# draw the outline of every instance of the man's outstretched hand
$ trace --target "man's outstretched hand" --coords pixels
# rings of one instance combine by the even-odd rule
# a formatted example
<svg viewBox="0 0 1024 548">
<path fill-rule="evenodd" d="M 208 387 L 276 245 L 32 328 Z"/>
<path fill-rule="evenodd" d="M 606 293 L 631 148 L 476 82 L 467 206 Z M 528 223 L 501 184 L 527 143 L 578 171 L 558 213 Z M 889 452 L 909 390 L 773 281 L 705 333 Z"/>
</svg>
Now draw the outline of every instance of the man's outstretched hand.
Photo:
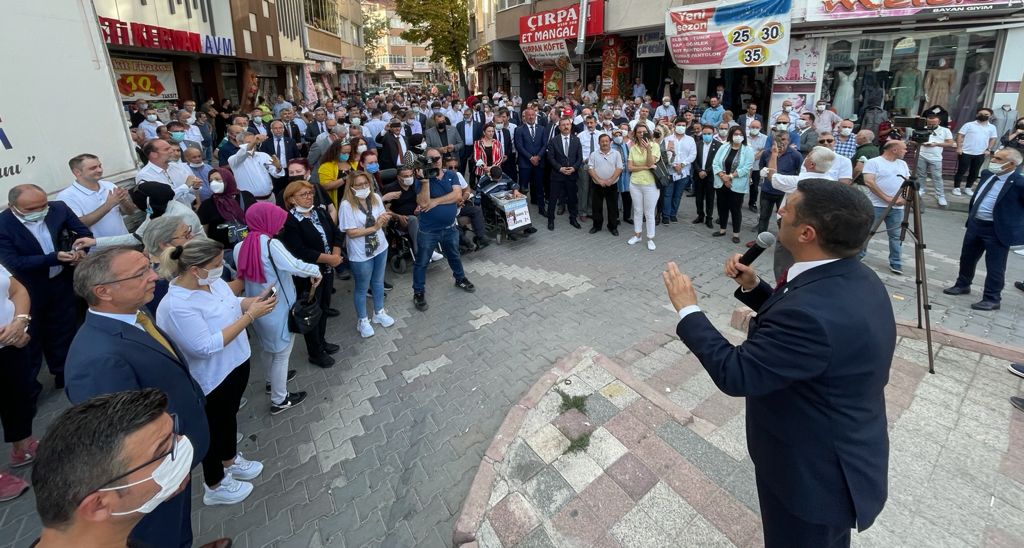
<svg viewBox="0 0 1024 548">
<path fill-rule="evenodd" d="M 690 278 L 680 272 L 675 262 L 668 262 L 666 271 L 662 275 L 671 303 L 677 312 L 688 306 L 697 305 L 697 296 Z"/>
</svg>

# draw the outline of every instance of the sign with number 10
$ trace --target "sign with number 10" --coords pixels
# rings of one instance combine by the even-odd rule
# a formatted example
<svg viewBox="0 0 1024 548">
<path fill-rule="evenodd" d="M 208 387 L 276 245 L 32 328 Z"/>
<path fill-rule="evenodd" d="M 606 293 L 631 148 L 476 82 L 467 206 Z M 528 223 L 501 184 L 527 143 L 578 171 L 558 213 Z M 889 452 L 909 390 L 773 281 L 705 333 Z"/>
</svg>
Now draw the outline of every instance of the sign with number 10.
<svg viewBox="0 0 1024 548">
<path fill-rule="evenodd" d="M 788 58 L 791 23 L 790 13 L 793 0 L 728 0 L 723 2 L 711 2 L 670 9 L 666 16 L 666 37 L 673 60 L 677 66 L 685 68 L 736 68 L 778 65 L 786 62 Z"/>
</svg>

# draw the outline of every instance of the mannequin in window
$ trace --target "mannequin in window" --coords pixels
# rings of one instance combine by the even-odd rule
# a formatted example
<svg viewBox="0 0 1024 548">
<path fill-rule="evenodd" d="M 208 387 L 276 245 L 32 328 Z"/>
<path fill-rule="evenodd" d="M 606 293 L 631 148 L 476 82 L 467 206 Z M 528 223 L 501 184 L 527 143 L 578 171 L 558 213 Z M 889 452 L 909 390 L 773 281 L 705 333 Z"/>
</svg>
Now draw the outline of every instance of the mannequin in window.
<svg viewBox="0 0 1024 548">
<path fill-rule="evenodd" d="M 944 109 L 948 109 L 951 95 L 955 81 L 955 70 L 948 66 L 947 58 L 940 58 L 937 63 L 937 67 L 927 71 L 925 77 L 924 85 L 926 101 L 933 105 L 941 106 Z"/>
<path fill-rule="evenodd" d="M 833 102 L 833 107 L 838 114 L 845 119 L 849 117 L 854 111 L 854 84 L 857 74 L 856 69 L 852 69 L 848 72 L 844 72 L 840 70 L 836 70 L 835 74 L 838 82 Z"/>
<path fill-rule="evenodd" d="M 977 68 L 969 74 L 966 85 L 960 92 L 953 112 L 955 122 L 958 127 L 974 119 L 979 105 L 984 97 L 985 90 L 989 77 L 990 68 L 989 63 L 986 59 L 982 58 L 977 61 Z"/>
<path fill-rule="evenodd" d="M 921 72 L 913 66 L 913 62 L 906 62 L 898 72 L 896 72 L 893 87 L 893 110 L 898 111 L 906 115 L 916 114 L 918 110 L 918 103 L 922 93 L 922 88 L 923 80 Z"/>
</svg>

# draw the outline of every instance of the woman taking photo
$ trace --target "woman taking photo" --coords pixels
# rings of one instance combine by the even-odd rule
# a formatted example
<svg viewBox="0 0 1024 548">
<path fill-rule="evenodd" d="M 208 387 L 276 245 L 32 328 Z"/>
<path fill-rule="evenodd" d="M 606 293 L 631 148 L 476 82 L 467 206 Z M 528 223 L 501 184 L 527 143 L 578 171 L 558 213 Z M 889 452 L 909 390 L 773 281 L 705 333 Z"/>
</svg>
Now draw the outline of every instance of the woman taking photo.
<svg viewBox="0 0 1024 548">
<path fill-rule="evenodd" d="M 353 299 L 358 320 L 357 329 L 363 338 L 371 337 L 374 333 L 366 308 L 367 290 L 372 287 L 374 307 L 373 323 L 389 328 L 395 321 L 384 311 L 384 273 L 387 263 L 387 244 L 383 228 L 391 218 L 380 197 L 373 189 L 373 181 L 367 173 L 358 171 L 351 174 L 345 189 L 339 209 L 339 226 L 347 234 L 346 245 L 348 262 L 354 277 Z"/>
<path fill-rule="evenodd" d="M 209 176 L 212 195 L 201 203 L 197 211 L 198 216 L 208 237 L 220 243 L 228 249 L 240 241 L 244 234 L 245 220 L 244 211 L 257 202 L 251 192 L 238 189 L 233 173 L 225 168 L 219 168 L 210 172 Z"/>
<path fill-rule="evenodd" d="M 749 180 L 753 159 L 753 150 L 746 145 L 743 127 L 735 126 L 728 130 L 726 141 L 729 145 L 720 147 L 713 161 L 714 181 L 718 210 L 719 230 L 713 236 L 724 236 L 730 216 L 732 220 L 732 243 L 739 243 L 744 197 L 749 188 Z"/>
<path fill-rule="evenodd" d="M 475 170 L 475 176 L 477 179 L 484 174 L 489 172 L 491 167 L 496 165 L 499 166 L 505 161 L 505 155 L 500 143 L 495 138 L 496 129 L 493 123 L 486 123 L 483 128 L 482 137 L 474 144 Z"/>
<path fill-rule="evenodd" d="M 303 181 L 290 182 L 283 192 L 283 200 L 289 211 L 280 237 L 281 241 L 293 256 L 304 262 L 319 265 L 322 281 L 315 290 L 319 305 L 323 312 L 318 327 L 303 336 L 310 356 L 334 355 L 340 349 L 338 345 L 326 342 L 325 337 L 335 270 L 344 260 L 341 253 L 344 236 L 326 212 L 315 205 L 313 184 Z M 299 294 L 313 291 L 307 278 L 299 278 L 295 280 Z"/>
<path fill-rule="evenodd" d="M 256 478 L 263 470 L 261 463 L 244 459 L 236 447 L 237 413 L 250 373 L 250 346 L 244 330 L 273 309 L 277 302 L 275 296 L 239 298 L 221 278 L 223 267 L 223 245 L 208 238 L 196 238 L 181 246 L 165 249 L 161 258 L 160 274 L 172 280 L 168 291 L 157 310 L 156 323 L 186 356 L 190 373 L 206 394 L 205 408 L 210 434 L 210 447 L 202 461 L 205 486 L 203 500 L 206 505 L 233 504 L 243 501 L 253 491 L 253 485 L 247 481 Z"/>
<path fill-rule="evenodd" d="M 352 167 L 350 163 L 352 145 L 347 141 L 339 139 L 331 144 L 323 154 L 321 163 L 317 172 L 320 186 L 326 191 L 332 203 L 337 207 L 338 203 L 338 188 L 343 185 Z"/>
<path fill-rule="evenodd" d="M 627 241 L 627 245 L 634 245 L 642 240 L 643 228 L 646 222 L 647 248 L 653 252 L 656 248 L 654 241 L 657 203 L 660 193 L 655 183 L 653 168 L 660 158 L 660 145 L 654 141 L 646 124 L 637 124 L 633 131 L 627 165 L 630 175 L 630 190 L 634 228 L 634 235 Z"/>
<path fill-rule="evenodd" d="M 32 422 L 36 412 L 37 397 L 42 389 L 33 374 L 31 354 L 27 348 L 30 339 L 28 328 L 30 321 L 30 300 L 28 292 L 4 267 L 0 265 L 0 365 L 0 423 L 3 427 L 4 441 L 12 445 L 10 467 L 15 468 L 30 464 L 34 460 L 39 442 L 32 437 Z M 25 481 L 8 473 L 0 473 L 0 502 L 16 498 L 30 488 Z"/>
</svg>

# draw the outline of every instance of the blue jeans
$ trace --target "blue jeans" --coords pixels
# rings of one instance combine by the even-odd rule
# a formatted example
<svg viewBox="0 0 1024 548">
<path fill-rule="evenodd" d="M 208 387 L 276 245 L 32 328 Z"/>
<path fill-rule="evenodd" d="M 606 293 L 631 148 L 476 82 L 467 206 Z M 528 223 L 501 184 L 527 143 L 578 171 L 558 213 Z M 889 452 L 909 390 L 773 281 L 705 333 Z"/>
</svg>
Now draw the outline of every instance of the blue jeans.
<svg viewBox="0 0 1024 548">
<path fill-rule="evenodd" d="M 688 176 L 680 179 L 673 179 L 672 183 L 664 188 L 662 215 L 672 217 L 677 216 L 680 203 L 686 187 L 689 185 L 690 179 Z"/>
<path fill-rule="evenodd" d="M 386 249 L 371 259 L 359 262 L 349 261 L 354 280 L 354 290 L 353 294 L 355 309 L 359 319 L 368 318 L 366 307 L 367 290 L 372 286 L 375 312 L 384 309 L 384 276 L 387 264 L 388 252 Z"/>
<path fill-rule="evenodd" d="M 425 231 L 421 225 L 418 237 L 417 249 L 413 271 L 413 293 L 424 293 L 425 286 L 426 269 L 430 261 L 434 249 L 440 242 L 443 253 L 447 260 L 456 281 L 464 280 L 465 276 L 460 256 L 459 243 L 459 231 L 454 225 L 435 231 Z"/>
<path fill-rule="evenodd" d="M 884 222 L 889 243 L 889 264 L 891 268 L 901 269 L 901 243 L 900 239 L 901 225 L 904 213 L 904 209 L 897 209 L 893 208 L 885 218 Z M 878 222 L 886 208 L 875 206 L 874 224 Z M 865 246 L 858 256 L 862 259 L 866 255 L 867 243 L 865 241 Z"/>
</svg>

